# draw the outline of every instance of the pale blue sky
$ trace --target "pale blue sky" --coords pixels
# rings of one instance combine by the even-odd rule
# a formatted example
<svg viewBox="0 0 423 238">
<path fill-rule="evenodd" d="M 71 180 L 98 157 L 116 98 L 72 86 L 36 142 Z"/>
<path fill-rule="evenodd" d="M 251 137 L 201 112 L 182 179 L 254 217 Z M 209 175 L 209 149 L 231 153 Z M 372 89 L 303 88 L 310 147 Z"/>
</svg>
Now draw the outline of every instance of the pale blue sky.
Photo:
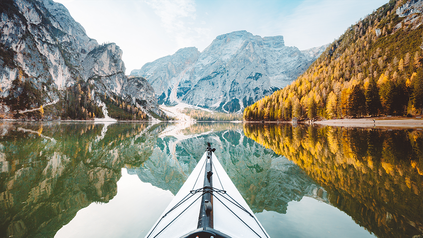
<svg viewBox="0 0 423 238">
<path fill-rule="evenodd" d="M 202 51 L 219 35 L 239 30 L 246 30 L 255 35 L 266 36 L 283 35 L 287 46 L 295 46 L 302 50 L 330 43 L 344 33 L 347 28 L 389 1 L 387 0 L 300 0 L 296 1 L 284 0 L 216 0 L 212 1 L 200 0 L 54 0 L 62 3 L 67 7 L 74 19 L 83 25 L 89 37 L 96 39 L 100 44 L 104 42 L 115 42 L 122 49 L 127 75 L 131 70 L 141 68 L 145 63 L 153 61 L 161 57 L 175 53 L 179 48 L 195 46 Z"/>
</svg>

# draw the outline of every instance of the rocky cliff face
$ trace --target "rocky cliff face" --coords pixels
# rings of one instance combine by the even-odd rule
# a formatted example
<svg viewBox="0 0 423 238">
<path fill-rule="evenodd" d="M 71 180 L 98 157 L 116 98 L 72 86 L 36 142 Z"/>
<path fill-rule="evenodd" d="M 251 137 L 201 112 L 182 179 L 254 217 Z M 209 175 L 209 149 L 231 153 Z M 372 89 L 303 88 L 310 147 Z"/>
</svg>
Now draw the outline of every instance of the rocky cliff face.
<svg viewBox="0 0 423 238">
<path fill-rule="evenodd" d="M 159 102 L 168 101 L 172 90 L 173 85 L 178 84 L 180 79 L 178 78 L 187 72 L 187 67 L 189 67 L 197 61 L 200 53 L 195 47 L 185 48 L 178 50 L 175 54 L 171 56 L 167 56 L 159 59 L 154 62 L 145 64 L 142 69 L 138 70 L 132 70 L 131 75 L 141 76 L 148 79 L 149 83 L 153 86 L 155 91 L 159 92 L 158 97 Z"/>
<path fill-rule="evenodd" d="M 43 104 L 63 99 L 63 91 L 81 81 L 89 84 L 94 90 L 92 101 L 98 101 L 95 95 L 99 93 L 121 98 L 129 102 L 139 100 L 148 101 L 147 110 L 154 110 L 157 114 L 161 115 L 151 87 L 139 87 L 145 84 L 130 84 L 135 80 L 127 78 L 124 74 L 125 68 L 122 58 L 122 51 L 115 43 L 99 45 L 96 40 L 92 39 L 87 36 L 83 27 L 72 18 L 66 8 L 61 4 L 48 0 L 5 0 L 0 3 L 0 95 L 2 99 L 2 107 L 9 107 L 6 112 L 10 110 L 13 99 L 18 97 L 28 88 L 16 86 L 22 81 L 31 86 L 31 90 L 36 92 L 41 97 L 22 107 L 38 107 Z M 132 95 L 133 90 L 139 92 L 137 95 Z"/>
<path fill-rule="evenodd" d="M 189 48 L 181 49 L 173 55 L 162 58 L 145 65 L 139 70 L 132 71 L 131 75 L 141 76 L 146 78 L 152 85 L 155 90 L 160 103 L 166 103 L 170 104 L 181 101 L 193 105 L 229 112 L 241 111 L 247 106 L 261 98 L 287 85 L 308 68 L 311 63 L 322 53 L 325 47 L 316 48 L 306 51 L 301 51 L 297 48 L 285 46 L 283 36 L 267 37 L 263 38 L 244 31 L 239 31 L 219 36 L 201 53 L 195 48 Z"/>
</svg>

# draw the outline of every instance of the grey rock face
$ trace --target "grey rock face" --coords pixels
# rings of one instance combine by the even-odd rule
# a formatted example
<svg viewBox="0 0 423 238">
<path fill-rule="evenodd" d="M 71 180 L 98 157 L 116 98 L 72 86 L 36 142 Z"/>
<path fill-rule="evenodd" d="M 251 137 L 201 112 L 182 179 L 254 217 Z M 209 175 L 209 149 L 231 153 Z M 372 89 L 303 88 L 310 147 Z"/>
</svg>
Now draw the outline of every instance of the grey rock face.
<svg viewBox="0 0 423 238">
<path fill-rule="evenodd" d="M 139 70 L 132 71 L 131 75 L 141 76 L 146 78 L 152 85 L 155 90 L 160 103 L 172 103 L 181 101 L 193 105 L 229 112 L 240 112 L 247 106 L 261 98 L 285 86 L 296 79 L 298 75 L 305 71 L 309 66 L 323 51 L 324 47 L 316 48 L 306 51 L 301 51 L 297 48 L 285 46 L 283 36 L 267 37 L 263 38 L 244 31 L 237 31 L 217 37 L 201 54 L 194 48 L 181 49 L 173 55 L 162 58 L 145 65 Z"/>
<path fill-rule="evenodd" d="M 21 73 L 23 81 L 30 80 L 37 89 L 42 92 L 43 97 L 41 101 L 45 103 L 59 99 L 62 92 L 79 80 L 87 82 L 94 85 L 95 95 L 98 93 L 117 96 L 129 101 L 141 100 L 147 102 L 143 109 L 152 110 L 158 115 L 162 115 L 151 87 L 141 79 L 136 80 L 127 78 L 124 73 L 125 67 L 122 58 L 123 51 L 114 43 L 99 45 L 97 41 L 88 37 L 83 27 L 72 18 L 67 10 L 62 4 L 47 0 L 4 0 L 0 6 L 0 97 L 8 97 L 13 82 Z"/>
<path fill-rule="evenodd" d="M 27 75 L 35 81 L 39 83 L 46 83 L 50 78 L 58 89 L 68 86 L 74 82 L 78 71 L 82 69 L 80 62 L 88 53 L 95 48 L 98 44 L 95 40 L 89 38 L 80 24 L 74 21 L 67 10 L 63 5 L 47 0 L 41 1 L 13 1 L 7 0 L 7 6 L 2 9 L 0 25 L 1 33 L 0 43 L 2 44 L 2 50 L 10 52 L 11 57 L 7 58 L 2 55 L 3 61 L 7 62 L 7 65 L 0 66 L 0 75 L 2 92 L 0 96 L 7 96 L 11 83 L 16 77 L 19 68 Z"/>
<path fill-rule="evenodd" d="M 423 9 L 423 2 L 418 0 L 411 0 L 413 1 L 408 1 L 396 10 L 396 14 L 400 17 L 406 17 L 416 13 L 418 14 L 422 13 Z"/>
<path fill-rule="evenodd" d="M 171 56 L 167 56 L 159 59 L 154 62 L 145 64 L 140 70 L 133 70 L 130 75 L 145 77 L 143 78 L 148 78 L 148 82 L 152 85 L 158 97 L 159 103 L 167 102 L 168 105 L 174 102 L 171 98 L 171 94 L 175 94 L 172 97 L 174 100 L 176 97 L 176 89 L 172 91 L 175 85 L 179 84 L 181 77 L 185 77 L 187 73 L 190 73 L 188 69 L 191 68 L 194 63 L 197 62 L 200 52 L 194 47 L 189 48 L 185 48 L 178 50 L 175 54 Z"/>
<path fill-rule="evenodd" d="M 127 78 L 127 82 L 123 86 L 123 90 L 127 97 L 131 98 L 132 102 L 138 104 L 148 112 L 152 112 L 160 116 L 164 115 L 162 111 L 159 109 L 156 97 L 155 96 L 154 90 L 150 84 L 144 78 L 140 77 L 133 77 L 131 76 Z"/>
</svg>

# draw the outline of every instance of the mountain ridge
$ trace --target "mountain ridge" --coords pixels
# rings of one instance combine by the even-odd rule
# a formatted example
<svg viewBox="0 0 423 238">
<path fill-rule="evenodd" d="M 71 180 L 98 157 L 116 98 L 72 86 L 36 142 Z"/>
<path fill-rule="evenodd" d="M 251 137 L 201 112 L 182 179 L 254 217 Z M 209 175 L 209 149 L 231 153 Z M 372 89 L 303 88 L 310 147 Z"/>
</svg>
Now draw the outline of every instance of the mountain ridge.
<svg viewBox="0 0 423 238">
<path fill-rule="evenodd" d="M 151 87 L 143 88 L 138 86 L 146 85 L 146 82 L 128 86 L 135 79 L 130 79 L 124 74 L 125 66 L 122 57 L 123 52 L 115 43 L 101 44 L 87 36 L 84 28 L 72 18 L 69 12 L 62 4 L 47 0 L 22 1 L 10 0 L 0 2 L 0 118 L 58 119 L 62 118 L 77 119 L 91 119 L 104 116 L 101 109 L 102 101 L 107 100 L 109 105 L 114 104 L 119 112 L 114 114 L 117 119 L 141 119 L 156 117 L 164 117 L 164 113 L 159 109 L 158 105 Z M 51 105 L 42 110 L 24 114 L 18 113 L 25 109 L 42 108 L 43 105 Z M 133 95 L 129 92 L 131 87 L 138 87 L 137 91 L 144 92 Z M 138 82 L 143 81 L 138 77 Z"/>
<path fill-rule="evenodd" d="M 295 81 L 285 88 L 273 94 L 258 101 L 244 110 L 244 119 L 249 121 L 260 120 L 291 120 L 295 118 L 302 120 L 308 120 L 392 115 L 409 116 L 422 114 L 423 102 L 423 87 L 422 50 L 423 43 L 421 37 L 423 30 L 423 2 L 414 0 L 404 1 L 392 0 L 350 27 L 346 31 L 340 38 L 335 40 L 317 60 Z"/>
<path fill-rule="evenodd" d="M 322 51 L 324 47 L 314 48 L 314 53 L 310 51 L 301 51 L 295 47 L 285 46 L 283 36 L 261 37 L 245 31 L 237 31 L 217 36 L 210 45 L 201 52 L 192 47 L 181 49 L 171 56 L 166 56 L 144 65 L 141 69 L 132 71 L 130 75 L 143 76 L 151 83 L 157 94 L 159 103 L 171 104 L 182 102 L 200 107 L 209 108 L 226 112 L 239 112 L 256 100 L 286 85 L 307 68 Z M 185 67 L 179 68 L 174 65 L 175 60 L 183 61 Z M 181 54 L 189 51 L 192 54 Z M 177 68 L 180 70 L 172 70 Z"/>
</svg>

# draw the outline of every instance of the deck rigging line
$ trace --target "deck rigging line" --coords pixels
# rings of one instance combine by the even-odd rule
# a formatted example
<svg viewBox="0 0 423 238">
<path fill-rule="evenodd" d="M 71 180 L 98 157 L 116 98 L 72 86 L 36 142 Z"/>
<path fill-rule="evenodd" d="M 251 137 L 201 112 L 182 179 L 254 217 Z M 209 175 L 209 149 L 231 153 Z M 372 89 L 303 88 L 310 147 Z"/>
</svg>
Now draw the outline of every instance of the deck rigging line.
<svg viewBox="0 0 423 238">
<path fill-rule="evenodd" d="M 197 197 L 194 201 L 177 216 L 166 226 L 158 233 L 153 237 L 155 237 L 161 233 L 164 230 L 172 223 L 194 203 L 201 197 L 205 194 L 208 193 L 214 193 L 215 195 L 219 195 L 224 198 L 229 202 L 233 204 L 254 218 L 255 221 L 263 232 L 265 234 L 266 234 L 264 230 L 254 216 L 245 208 L 241 205 L 228 194 L 225 190 L 213 188 L 203 188 L 205 187 L 194 190 L 191 190 L 190 193 L 185 196 L 182 200 L 169 210 L 166 214 L 162 216 L 150 233 L 151 234 L 163 218 L 169 214 L 171 212 L 184 203 L 196 194 L 201 193 L 201 195 Z M 217 196 L 213 196 L 219 201 L 245 225 L 251 230 L 259 237 L 262 237 L 247 224 L 231 209 Z M 228 197 L 224 196 L 227 195 Z"/>
<path fill-rule="evenodd" d="M 147 237 L 149 237 L 157 227 L 163 219 L 163 218 L 197 194 L 202 193 L 197 197 L 191 203 L 163 228 L 153 237 L 156 237 L 160 234 L 195 203 L 200 198 L 202 198 L 198 224 L 197 228 L 202 228 L 204 231 L 208 228 L 213 228 L 213 214 L 212 216 L 213 207 L 209 208 L 207 202 L 213 203 L 213 199 L 215 198 L 224 206 L 247 227 L 259 237 L 262 237 L 240 217 L 218 197 L 222 197 L 252 217 L 266 237 L 268 237 L 267 233 L 264 230 L 253 214 L 252 214 L 227 193 L 223 186 L 216 168 L 212 162 L 213 153 L 215 150 L 210 147 L 210 143 L 208 143 L 207 151 L 208 153 L 207 158 L 204 162 L 199 174 L 198 175 L 191 191 L 180 201 L 161 217 L 154 227 L 150 232 Z M 214 188 L 212 184 L 212 168 L 216 171 L 216 175 L 222 188 L 222 189 Z M 203 170 L 204 168 L 204 184 L 202 188 L 194 189 Z M 202 220 L 204 216 L 206 219 Z M 209 170 L 207 171 L 207 166 Z"/>
<path fill-rule="evenodd" d="M 217 191 L 217 194 L 221 195 L 224 198 L 251 216 L 263 232 L 266 236 L 267 238 L 268 236 L 266 232 L 265 232 L 263 228 L 257 220 L 253 214 L 252 214 L 245 208 L 241 205 L 229 195 L 226 191 L 222 190 L 220 191 Z M 242 222 L 259 237 L 262 237 L 253 229 L 241 218 L 221 200 L 220 200 L 218 196 L 216 196 L 214 197 L 218 200 L 230 211 Z M 221 191 L 222 191 L 231 199 L 229 199 L 221 194 L 222 193 Z"/>
<path fill-rule="evenodd" d="M 222 188 L 223 190 L 224 188 L 224 187 L 220 179 L 218 172 L 215 167 L 213 163 L 213 167 L 216 172 L 216 174 L 218 178 L 220 184 Z"/>
<path fill-rule="evenodd" d="M 161 230 L 153 237 L 156 237 L 162 232 L 170 225 L 189 208 L 202 196 L 199 196 L 189 205 L 181 212 Z M 177 204 L 164 215 L 160 218 L 160 219 L 156 224 L 154 228 L 152 229 L 150 233 L 147 237 L 151 237 L 150 236 L 153 232 L 157 226 L 165 216 L 175 209 L 175 208 L 183 203 L 189 199 L 188 197 L 187 199 L 183 198 L 186 200 L 181 200 L 181 202 Z M 195 194 L 189 193 L 193 195 L 190 198 Z M 186 196 L 187 197 L 189 194 Z"/>
<path fill-rule="evenodd" d="M 199 176 L 200 178 L 201 172 L 201 170 L 202 172 L 204 167 L 205 169 L 205 166 L 204 166 L 207 161 L 208 160 L 205 160 L 198 175 L 196 180 L 192 188 L 193 191 L 194 189 L 194 188 L 197 183 Z"/>
</svg>

